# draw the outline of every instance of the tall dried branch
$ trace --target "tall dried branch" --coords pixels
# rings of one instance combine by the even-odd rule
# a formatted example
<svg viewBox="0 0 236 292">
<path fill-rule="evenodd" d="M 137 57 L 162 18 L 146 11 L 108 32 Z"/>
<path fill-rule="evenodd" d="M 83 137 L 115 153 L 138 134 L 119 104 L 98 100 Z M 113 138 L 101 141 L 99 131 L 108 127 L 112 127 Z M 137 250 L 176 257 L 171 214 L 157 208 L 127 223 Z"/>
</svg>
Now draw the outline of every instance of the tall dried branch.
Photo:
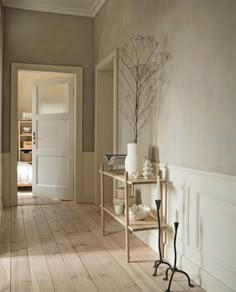
<svg viewBox="0 0 236 292">
<path fill-rule="evenodd" d="M 169 52 L 163 52 L 159 50 L 159 42 L 156 42 L 151 36 L 135 35 L 130 35 L 127 42 L 119 49 L 120 82 L 122 90 L 122 96 L 120 109 L 122 114 L 128 122 L 130 126 L 134 142 L 137 143 L 139 137 L 146 126 L 149 120 L 155 111 L 156 105 L 160 104 L 160 95 L 158 95 L 158 90 L 161 86 L 163 69 L 170 57 Z"/>
</svg>

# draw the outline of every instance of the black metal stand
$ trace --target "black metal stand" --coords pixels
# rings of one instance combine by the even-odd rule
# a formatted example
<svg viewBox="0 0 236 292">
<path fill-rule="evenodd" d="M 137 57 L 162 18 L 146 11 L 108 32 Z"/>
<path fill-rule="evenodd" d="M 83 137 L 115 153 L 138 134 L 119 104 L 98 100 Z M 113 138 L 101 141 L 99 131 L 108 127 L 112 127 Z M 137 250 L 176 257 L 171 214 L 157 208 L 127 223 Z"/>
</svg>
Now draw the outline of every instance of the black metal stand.
<svg viewBox="0 0 236 292">
<path fill-rule="evenodd" d="M 194 287 L 193 283 L 192 285 L 191 283 L 189 275 L 185 272 L 181 270 L 179 270 L 176 266 L 177 260 L 177 256 L 176 243 L 177 233 L 179 222 L 174 222 L 175 233 L 174 238 L 174 265 L 172 268 L 170 265 L 170 267 L 166 269 L 165 276 L 164 280 L 168 281 L 168 272 L 171 271 L 172 273 L 170 277 L 169 284 L 167 290 L 164 292 L 168 292 L 172 291 L 170 290 L 174 274 L 177 272 L 184 274 L 187 278 L 188 280 L 188 284 L 190 287 Z"/>
<path fill-rule="evenodd" d="M 169 270 L 171 267 L 171 266 L 167 261 L 163 260 L 161 246 L 161 229 L 160 216 L 160 212 L 161 200 L 155 200 L 157 211 L 157 216 L 159 232 L 158 245 L 160 259 L 155 261 L 154 266 L 155 270 L 154 271 L 153 276 L 157 276 L 157 272 L 158 268 L 161 264 L 164 264 L 169 266 Z"/>
</svg>

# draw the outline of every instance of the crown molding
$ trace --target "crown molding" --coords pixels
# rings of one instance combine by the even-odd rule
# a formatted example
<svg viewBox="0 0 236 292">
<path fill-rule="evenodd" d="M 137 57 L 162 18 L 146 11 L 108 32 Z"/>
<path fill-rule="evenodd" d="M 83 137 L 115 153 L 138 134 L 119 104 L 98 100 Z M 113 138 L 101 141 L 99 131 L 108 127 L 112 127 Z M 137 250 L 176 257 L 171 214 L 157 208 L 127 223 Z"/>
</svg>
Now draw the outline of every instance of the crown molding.
<svg viewBox="0 0 236 292">
<path fill-rule="evenodd" d="M 70 15 L 89 17 L 95 17 L 98 12 L 107 0 L 96 0 L 92 7 L 89 9 L 85 9 L 73 8 L 65 6 L 58 6 L 42 4 L 31 1 L 24 2 L 17 0 L 4 0 L 3 2 L 3 6 L 6 7 L 22 9 L 29 10 L 45 12 L 56 13 Z"/>
<path fill-rule="evenodd" d="M 93 6 L 91 7 L 90 12 L 92 17 L 95 17 L 104 4 L 105 4 L 106 0 L 96 0 Z"/>
</svg>

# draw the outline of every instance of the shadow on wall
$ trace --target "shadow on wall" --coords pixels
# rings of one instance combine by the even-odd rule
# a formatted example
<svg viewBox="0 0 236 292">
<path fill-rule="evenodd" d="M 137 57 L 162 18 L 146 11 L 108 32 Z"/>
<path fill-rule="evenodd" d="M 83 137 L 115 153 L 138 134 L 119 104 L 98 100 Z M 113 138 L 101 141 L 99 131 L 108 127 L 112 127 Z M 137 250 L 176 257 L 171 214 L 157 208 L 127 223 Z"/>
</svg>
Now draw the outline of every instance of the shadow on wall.
<svg viewBox="0 0 236 292">
<path fill-rule="evenodd" d="M 154 145 L 149 145 L 148 150 L 148 157 L 149 157 L 151 161 L 155 162 L 159 162 L 159 147 Z"/>
</svg>

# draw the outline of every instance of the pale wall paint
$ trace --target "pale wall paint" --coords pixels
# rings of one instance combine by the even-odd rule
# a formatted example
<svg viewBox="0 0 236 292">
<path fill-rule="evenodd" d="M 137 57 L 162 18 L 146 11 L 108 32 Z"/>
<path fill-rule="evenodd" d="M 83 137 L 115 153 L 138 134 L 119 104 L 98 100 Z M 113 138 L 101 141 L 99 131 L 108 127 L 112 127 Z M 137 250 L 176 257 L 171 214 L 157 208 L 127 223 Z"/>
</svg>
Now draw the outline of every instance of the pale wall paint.
<svg viewBox="0 0 236 292">
<path fill-rule="evenodd" d="M 150 144 L 158 146 L 160 161 L 176 165 L 232 175 L 236 175 L 236 137 L 235 133 L 236 117 L 235 113 L 236 103 L 235 93 L 236 85 L 234 81 L 236 74 L 236 40 L 235 36 L 236 26 L 236 0 L 207 0 L 203 1 L 185 0 L 174 1 L 170 0 L 151 0 L 147 1 L 139 0 L 109 0 L 98 14 L 95 20 L 94 34 L 95 38 L 95 63 L 97 63 L 113 49 L 118 46 L 122 45 L 128 34 L 133 33 L 141 33 L 152 36 L 161 41 L 163 48 L 169 51 L 173 57 L 169 63 L 167 70 L 168 81 L 162 93 L 163 101 L 159 126 L 159 134 L 157 139 L 157 126 L 155 119 L 147 131 L 149 135 L 144 138 Z M 123 131 L 119 135 L 119 149 L 124 151 L 125 144 L 129 138 L 128 134 Z M 119 120 L 123 130 L 124 121 Z"/>
<path fill-rule="evenodd" d="M 95 181 L 94 170 L 95 160 L 95 156 L 94 152 L 83 152 L 83 162 L 82 160 L 83 168 L 83 174 L 82 185 L 83 183 L 82 190 L 82 195 L 80 201 L 80 202 L 87 203 L 93 203 L 94 201 Z"/>
<path fill-rule="evenodd" d="M 4 98 L 3 103 L 3 132 L 4 138 L 3 143 L 3 152 L 7 153 L 10 149 L 10 62 L 42 64 L 69 66 L 76 66 L 84 68 L 84 85 L 83 108 L 83 151 L 94 151 L 94 71 L 93 48 L 93 19 L 84 17 L 62 15 L 29 11 L 17 9 L 5 8 L 4 11 L 4 83 L 3 94 Z"/>
<path fill-rule="evenodd" d="M 178 238 L 178 247 L 181 258 L 181 266 L 189 272 L 193 278 L 210 292 L 233 291 L 236 287 L 236 281 L 234 260 L 227 254 L 227 260 L 224 254 L 224 249 L 233 251 L 236 239 L 233 231 L 235 227 L 235 200 L 232 196 L 235 192 L 235 178 L 219 177 L 211 172 L 236 175 L 236 138 L 235 133 L 236 117 L 235 113 L 236 103 L 235 95 L 236 85 L 234 81 L 236 73 L 236 41 L 235 37 L 236 23 L 236 2 L 232 0 L 221 1 L 209 0 L 204 1 L 184 0 L 175 1 L 167 0 L 151 0 L 147 1 L 137 0 L 109 0 L 96 17 L 94 30 L 95 44 L 95 64 L 116 47 L 122 45 L 129 33 L 140 33 L 153 36 L 160 41 L 164 49 L 170 51 L 173 57 L 167 68 L 168 81 L 163 88 L 162 96 L 163 100 L 160 119 L 159 128 L 157 126 L 157 117 L 153 118 L 142 139 L 147 151 L 148 146 L 158 153 L 151 156 L 156 159 L 169 164 L 187 167 L 176 172 L 174 168 L 169 167 L 169 176 L 173 185 L 169 187 L 169 208 L 168 223 L 172 225 L 176 208 L 180 213 L 180 234 Z M 118 142 L 120 152 L 125 151 L 125 144 L 130 140 L 126 122 L 119 116 Z M 151 188 L 142 188 L 142 195 L 143 203 L 154 207 L 154 200 L 157 196 L 155 185 Z M 150 232 L 137 233 L 140 237 L 155 249 L 157 246 L 157 232 Z M 214 222 L 219 226 L 228 224 L 233 229 L 225 229 L 222 239 L 218 237 L 218 232 L 212 233 Z M 167 248 L 167 258 L 172 261 L 172 253 L 173 238 L 169 232 L 169 240 Z M 206 170 L 211 173 L 195 171 L 191 172 L 191 168 Z"/>
<path fill-rule="evenodd" d="M 34 80 L 35 80 L 60 77 L 68 76 L 68 74 L 53 72 L 28 71 L 25 71 L 21 70 L 18 74 L 18 119 L 22 119 L 22 115 L 24 111 L 28 113 L 32 112 L 32 84 Z M 60 94 L 60 92 L 57 93 Z"/>
</svg>

